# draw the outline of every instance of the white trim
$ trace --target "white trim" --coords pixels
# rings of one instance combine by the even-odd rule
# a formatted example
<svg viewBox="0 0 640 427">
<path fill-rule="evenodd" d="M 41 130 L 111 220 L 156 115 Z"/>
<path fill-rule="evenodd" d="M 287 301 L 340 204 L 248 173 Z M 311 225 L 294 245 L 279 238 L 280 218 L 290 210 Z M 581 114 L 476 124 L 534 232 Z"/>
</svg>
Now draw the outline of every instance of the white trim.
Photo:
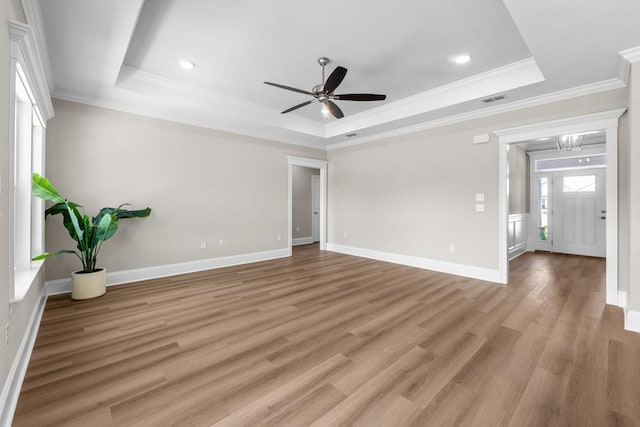
<svg viewBox="0 0 640 427">
<path fill-rule="evenodd" d="M 292 255 L 293 237 L 292 239 L 293 216 L 293 166 L 299 166 L 320 169 L 320 250 L 326 250 L 327 210 L 327 173 L 328 161 L 309 158 L 305 158 L 293 156 L 287 156 L 288 162 L 288 229 L 287 227 L 289 257 Z"/>
<path fill-rule="evenodd" d="M 619 52 L 619 55 L 627 61 L 627 62 L 632 63 L 640 62 L 640 46 L 624 50 Z"/>
<path fill-rule="evenodd" d="M 521 100 L 492 107 L 485 108 L 447 117 L 375 134 L 332 144 L 327 145 L 327 151 L 345 148 L 379 140 L 414 133 L 421 131 L 491 116 L 552 103 L 622 88 L 626 86 L 620 79 L 610 79 L 604 81 L 588 84 L 581 86 Z"/>
<path fill-rule="evenodd" d="M 46 122 L 55 115 L 44 70 L 33 33 L 32 28 L 28 25 L 19 22 L 9 21 L 9 25 L 10 39 L 12 43 L 11 54 L 13 60 L 18 60 L 19 56 L 21 65 L 24 69 L 28 83 L 33 93 L 38 108 L 43 116 L 43 121 L 42 126 L 46 128 Z M 10 71 L 14 73 L 15 69 Z"/>
<path fill-rule="evenodd" d="M 575 133 L 580 133 L 618 127 L 618 119 L 627 109 L 624 108 L 571 117 L 540 123 L 498 130 L 494 131 L 494 134 L 499 137 L 500 144 L 506 144 L 528 140 L 550 137 L 554 137 L 562 134 Z"/>
<path fill-rule="evenodd" d="M 607 212 L 606 235 L 606 303 L 617 305 L 618 295 L 618 186 L 617 131 L 619 118 L 627 108 L 556 120 L 494 131 L 499 141 L 499 185 L 500 189 L 499 200 L 499 240 L 498 251 L 500 276 L 508 279 L 507 244 L 506 228 L 508 219 L 508 205 L 506 184 L 508 179 L 507 148 L 508 144 L 571 133 L 579 133 L 605 129 L 606 139 L 607 165 L 606 174 L 606 206 Z"/>
<path fill-rule="evenodd" d="M 513 260 L 527 251 L 528 244 L 529 224 L 529 218 L 530 216 L 527 212 L 522 214 L 510 214 L 508 217 L 509 228 L 512 224 L 520 222 L 524 224 L 523 229 L 524 234 L 525 232 L 525 237 L 524 241 L 516 244 L 512 247 L 508 247 L 509 254 L 508 261 Z M 513 233 L 513 237 L 515 240 L 515 230 Z M 511 230 L 508 230 L 508 236 L 511 232 Z"/>
<path fill-rule="evenodd" d="M 0 426 L 10 426 L 12 422 L 21 389 L 35 342 L 47 299 L 46 289 L 43 287 L 39 295 L 28 322 L 21 342 L 5 381 L 0 398 Z"/>
<path fill-rule="evenodd" d="M 294 135 L 289 135 L 281 132 L 281 128 L 274 127 L 257 129 L 252 126 L 244 126 L 236 125 L 228 120 L 219 120 L 215 121 L 209 116 L 191 114 L 186 108 L 179 111 L 164 109 L 161 105 L 143 102 L 131 103 L 113 98 L 98 98 L 56 89 L 51 92 L 51 98 L 78 103 L 125 113 L 139 115 L 145 117 L 209 129 L 221 132 L 226 132 L 279 143 L 315 149 L 321 151 L 326 151 L 326 145 L 321 141 L 302 141 Z"/>
<path fill-rule="evenodd" d="M 509 207 L 508 192 L 508 150 L 505 144 L 499 147 L 499 182 L 498 205 L 499 209 L 498 222 L 498 265 L 499 283 L 504 284 L 508 284 L 508 211 Z M 505 179 L 501 179 L 504 175 Z"/>
<path fill-rule="evenodd" d="M 624 329 L 635 332 L 640 333 L 640 311 L 628 310 L 626 314 Z"/>
<path fill-rule="evenodd" d="M 628 84 L 628 78 L 630 70 L 631 64 L 638 62 L 640 62 L 640 46 L 621 51 L 618 54 L 618 59 L 619 77 L 622 82 L 626 85 Z"/>
<path fill-rule="evenodd" d="M 107 273 L 107 286 L 111 286 L 177 275 L 232 266 L 240 265 L 276 259 L 289 256 L 287 249 L 278 249 L 269 251 L 251 253 L 179 263 L 157 266 Z M 52 295 L 71 292 L 72 287 L 70 278 L 46 281 L 47 295 Z"/>
<path fill-rule="evenodd" d="M 627 292 L 619 289 L 618 294 L 617 305 L 623 309 L 625 317 L 626 319 L 627 309 L 628 311 L 627 300 Z"/>
<path fill-rule="evenodd" d="M 314 243 L 313 237 L 309 236 L 311 237 L 293 238 L 292 241 L 292 246 L 305 245 Z"/>
<path fill-rule="evenodd" d="M 519 61 L 446 84 L 427 91 L 403 98 L 351 116 L 345 119 L 328 123 L 326 127 L 326 137 L 333 137 L 343 135 L 351 132 L 418 115 L 474 100 L 541 82 L 545 79 L 534 58 L 530 57 Z"/>
<path fill-rule="evenodd" d="M 393 253 L 361 248 L 330 243 L 327 243 L 327 250 L 334 252 L 398 264 L 414 267 L 481 280 L 497 283 L 499 283 L 499 270 L 480 267 L 435 260 Z"/>
<path fill-rule="evenodd" d="M 46 38 L 44 31 L 44 27 L 42 23 L 42 13 L 39 1 L 33 0 L 23 0 L 21 1 L 25 15 L 26 21 L 33 29 L 34 37 L 41 61 L 46 79 L 49 85 L 53 85 L 53 74 L 47 47 Z"/>
</svg>

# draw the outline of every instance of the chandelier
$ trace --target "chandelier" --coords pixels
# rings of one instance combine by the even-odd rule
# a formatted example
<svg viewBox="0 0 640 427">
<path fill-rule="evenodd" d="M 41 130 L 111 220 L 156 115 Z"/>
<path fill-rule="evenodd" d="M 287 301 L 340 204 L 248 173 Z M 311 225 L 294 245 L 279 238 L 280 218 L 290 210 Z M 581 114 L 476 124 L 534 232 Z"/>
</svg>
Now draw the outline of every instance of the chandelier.
<svg viewBox="0 0 640 427">
<path fill-rule="evenodd" d="M 576 151 L 580 151 L 583 143 L 584 135 L 582 134 L 575 134 L 571 135 L 564 135 L 557 138 L 557 147 L 559 151 L 564 151 L 569 152 Z"/>
</svg>

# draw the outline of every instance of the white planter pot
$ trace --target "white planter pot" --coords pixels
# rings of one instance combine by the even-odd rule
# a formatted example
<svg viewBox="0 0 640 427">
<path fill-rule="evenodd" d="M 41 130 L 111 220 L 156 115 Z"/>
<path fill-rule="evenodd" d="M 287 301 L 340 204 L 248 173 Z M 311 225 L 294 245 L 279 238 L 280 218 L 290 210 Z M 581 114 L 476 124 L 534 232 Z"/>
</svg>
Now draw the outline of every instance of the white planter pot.
<svg viewBox="0 0 640 427">
<path fill-rule="evenodd" d="M 72 274 L 73 287 L 71 297 L 74 300 L 84 300 L 98 297 L 106 293 L 106 269 L 101 269 L 90 273 L 76 272 Z"/>
</svg>

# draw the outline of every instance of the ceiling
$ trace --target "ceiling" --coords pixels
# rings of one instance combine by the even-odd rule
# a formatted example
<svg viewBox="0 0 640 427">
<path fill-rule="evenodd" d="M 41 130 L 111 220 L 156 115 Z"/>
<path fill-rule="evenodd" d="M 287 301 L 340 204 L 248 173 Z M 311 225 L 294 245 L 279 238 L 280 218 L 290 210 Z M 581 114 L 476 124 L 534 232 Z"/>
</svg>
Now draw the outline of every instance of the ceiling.
<svg viewBox="0 0 640 427">
<path fill-rule="evenodd" d="M 203 0 L 23 0 L 28 23 L 34 26 L 52 96 L 59 98 L 236 133 L 323 149 L 335 148 L 508 109 L 626 86 L 627 57 L 637 57 L 640 44 L 640 3 L 636 0 L 542 0 L 531 2 L 512 0 L 409 0 L 386 2 L 325 0 L 321 7 L 332 14 L 321 14 L 312 4 L 299 0 L 214 2 Z M 279 112 L 308 100 L 310 96 L 264 85 L 265 80 L 309 91 L 322 80 L 319 56 L 330 57 L 327 74 L 340 65 L 349 71 L 336 93 L 386 93 L 386 101 L 366 102 L 337 101 L 346 118 L 324 120 L 317 103 L 284 115 Z M 462 53 L 472 56 L 467 64 L 457 64 L 451 59 Z M 189 70 L 179 67 L 179 60 L 193 61 L 195 68 Z M 504 94 L 504 99 L 486 103 L 482 99 Z"/>
</svg>

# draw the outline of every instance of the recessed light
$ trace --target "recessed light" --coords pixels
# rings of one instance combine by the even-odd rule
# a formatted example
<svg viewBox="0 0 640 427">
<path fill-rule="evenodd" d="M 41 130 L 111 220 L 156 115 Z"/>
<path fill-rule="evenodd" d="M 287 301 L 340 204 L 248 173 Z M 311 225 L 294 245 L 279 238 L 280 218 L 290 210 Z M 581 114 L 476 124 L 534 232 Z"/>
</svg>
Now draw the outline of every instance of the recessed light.
<svg viewBox="0 0 640 427">
<path fill-rule="evenodd" d="M 195 68 L 195 63 L 185 60 L 180 60 L 179 63 L 180 66 L 185 69 L 191 69 Z"/>
<path fill-rule="evenodd" d="M 462 54 L 455 56 L 453 59 L 454 62 L 458 64 L 464 64 L 470 61 L 471 58 L 470 55 L 466 54 Z"/>
</svg>

